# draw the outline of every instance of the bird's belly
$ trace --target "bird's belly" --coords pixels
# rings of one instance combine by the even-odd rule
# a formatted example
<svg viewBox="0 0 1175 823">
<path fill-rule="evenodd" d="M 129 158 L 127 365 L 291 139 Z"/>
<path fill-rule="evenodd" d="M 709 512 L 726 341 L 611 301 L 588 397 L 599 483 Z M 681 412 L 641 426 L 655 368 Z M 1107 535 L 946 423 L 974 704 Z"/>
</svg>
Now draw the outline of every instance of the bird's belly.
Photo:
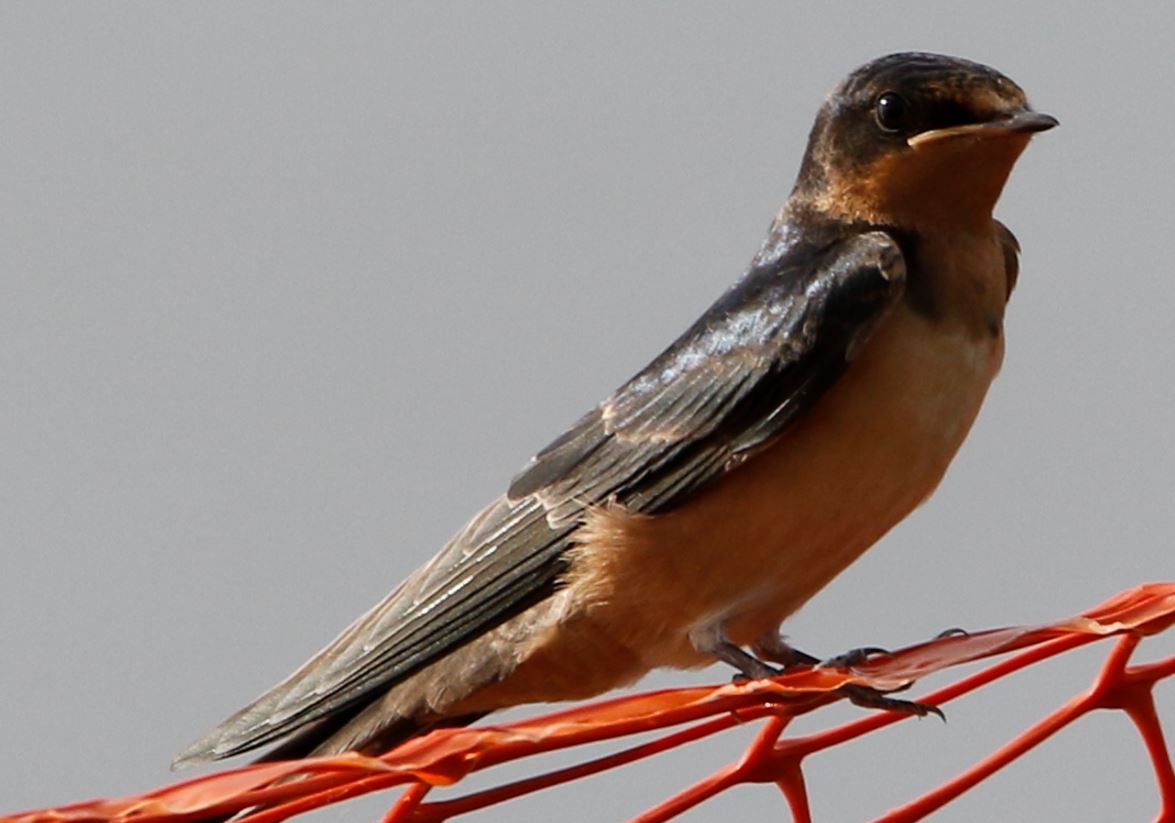
<svg viewBox="0 0 1175 823">
<path fill-rule="evenodd" d="M 582 532 L 563 599 L 562 627 L 552 635 L 592 634 L 639 658 L 645 667 L 697 665 L 710 662 L 696 653 L 686 636 L 692 628 L 721 621 L 734 642 L 745 644 L 773 629 L 933 492 L 972 424 L 1002 357 L 1001 338 L 949 332 L 900 303 L 837 383 L 785 435 L 676 510 L 657 516 L 635 516 L 615 509 L 595 510 Z"/>
<path fill-rule="evenodd" d="M 507 622 L 483 642 L 508 650 L 507 676 L 480 687 L 449 711 L 482 711 L 527 702 L 583 698 L 632 682 L 654 667 L 696 667 L 713 661 L 695 651 L 687 635 L 697 627 L 721 623 L 732 641 L 744 645 L 771 631 L 932 492 L 970 428 L 1003 355 L 1001 337 L 948 331 L 901 303 L 883 323 L 837 383 L 777 441 L 673 511 L 653 516 L 635 515 L 614 507 L 593 510 L 578 532 L 565 585 L 556 595 Z"/>
</svg>

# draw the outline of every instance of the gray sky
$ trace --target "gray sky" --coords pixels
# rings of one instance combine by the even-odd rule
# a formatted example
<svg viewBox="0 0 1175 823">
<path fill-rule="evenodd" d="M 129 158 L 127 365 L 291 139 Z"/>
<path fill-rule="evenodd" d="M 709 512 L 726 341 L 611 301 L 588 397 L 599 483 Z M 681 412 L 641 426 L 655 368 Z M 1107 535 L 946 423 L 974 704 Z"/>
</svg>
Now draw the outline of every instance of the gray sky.
<svg viewBox="0 0 1175 823">
<path fill-rule="evenodd" d="M 1006 366 L 938 495 L 786 624 L 798 646 L 822 653 L 919 641 L 951 625 L 978 628 L 1062 617 L 1142 581 L 1172 578 L 1175 371 L 1170 366 L 1175 285 L 1164 244 L 1172 232 L 1175 117 L 1169 3 L 1105 7 L 1023 2 L 841 4 L 113 3 L 0 2 L 0 456 L 0 811 L 139 791 L 176 778 L 166 768 L 178 749 L 289 672 L 436 550 L 543 444 L 657 353 L 742 271 L 790 187 L 815 110 L 847 71 L 881 53 L 916 48 L 966 56 L 1002 69 L 1063 126 L 1038 138 L 1020 162 L 998 211 L 1023 243 L 1021 278 L 1009 312 Z M 943 780 L 1085 686 L 1105 646 L 992 687 L 948 708 L 949 723 L 911 722 L 812 760 L 807 766 L 817 820 L 867 819 Z M 1147 820 L 1156 810 L 1153 781 L 1138 738 L 1121 714 L 1087 718 L 939 816 L 941 820 Z M 750 737 L 746 729 L 625 771 L 500 807 L 480 820 L 623 819 L 735 756 Z M 733 790 L 686 819 L 786 814 L 773 787 Z M 374 820 L 395 798 L 389 794 L 320 814 L 317 820 Z M 643 685 L 681 685 L 727 678 L 719 669 L 655 675 Z M 859 711 L 837 706 L 798 727 L 807 730 Z M 1175 688 L 1165 683 L 1158 697 L 1175 734 Z M 1146 643 L 1143 654 L 1171 653 L 1171 636 Z"/>
</svg>

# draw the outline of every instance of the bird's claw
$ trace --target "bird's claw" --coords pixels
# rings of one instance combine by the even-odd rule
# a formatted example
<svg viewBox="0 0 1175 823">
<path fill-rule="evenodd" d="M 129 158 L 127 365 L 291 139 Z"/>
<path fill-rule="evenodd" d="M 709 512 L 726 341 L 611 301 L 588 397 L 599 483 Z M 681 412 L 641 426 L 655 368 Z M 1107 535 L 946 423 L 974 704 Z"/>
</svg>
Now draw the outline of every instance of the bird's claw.
<svg viewBox="0 0 1175 823">
<path fill-rule="evenodd" d="M 850 668 L 864 662 L 869 658 L 876 655 L 891 656 L 892 652 L 884 648 L 878 647 L 860 647 L 821 661 L 818 665 L 824 668 Z"/>
<path fill-rule="evenodd" d="M 933 639 L 937 640 L 949 637 L 960 636 L 964 637 L 969 636 L 970 633 L 966 630 L 960 627 L 953 627 L 944 630 L 935 635 Z"/>
<path fill-rule="evenodd" d="M 739 683 L 756 680 L 769 679 L 777 676 L 785 670 L 774 667 L 752 657 L 748 659 L 742 662 L 738 670 L 732 677 L 732 682 Z"/>
<path fill-rule="evenodd" d="M 894 698 L 875 688 L 859 684 L 846 684 L 837 689 L 852 703 L 863 708 L 876 709 L 921 717 L 934 714 L 946 723 L 946 716 L 939 707 L 930 704 Z"/>
<path fill-rule="evenodd" d="M 820 659 L 793 647 L 779 634 L 771 633 L 761 638 L 752 645 L 752 650 L 758 659 L 782 665 L 782 671 L 786 671 L 798 666 L 814 666 L 820 664 Z"/>
</svg>

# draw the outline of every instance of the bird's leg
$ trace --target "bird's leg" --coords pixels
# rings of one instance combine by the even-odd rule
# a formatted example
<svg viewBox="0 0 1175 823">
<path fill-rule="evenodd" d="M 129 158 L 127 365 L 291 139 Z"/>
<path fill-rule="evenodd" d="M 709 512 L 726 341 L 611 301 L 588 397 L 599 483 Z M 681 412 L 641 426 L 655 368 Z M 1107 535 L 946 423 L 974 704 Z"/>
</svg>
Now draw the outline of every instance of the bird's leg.
<svg viewBox="0 0 1175 823">
<path fill-rule="evenodd" d="M 771 632 L 758 639 L 750 648 L 761 658 L 783 665 L 785 670 L 798 666 L 817 666 L 833 668 L 851 668 L 874 655 L 889 655 L 890 651 L 877 647 L 861 647 L 822 661 L 811 655 L 794 648 L 777 632 Z M 872 687 L 860 684 L 846 684 L 837 690 L 854 704 L 865 708 L 885 710 L 922 717 L 932 713 L 946 720 L 941 710 L 932 705 L 893 698 L 888 693 Z M 913 684 L 908 684 L 894 691 L 901 691 Z M 959 630 L 950 630 L 943 635 L 957 633 Z"/>
<path fill-rule="evenodd" d="M 929 704 L 899 699 L 887 695 L 910 688 L 912 682 L 895 689 L 886 691 L 860 684 L 845 684 L 837 690 L 854 704 L 866 708 L 877 709 L 922 717 L 933 713 L 945 722 L 945 716 L 939 708 Z M 888 650 L 877 647 L 860 647 L 820 663 L 824 667 L 851 668 L 874 655 L 887 655 L 891 654 Z"/>
<path fill-rule="evenodd" d="M 879 647 L 860 647 L 820 662 L 820 665 L 832 667 L 851 667 L 864 661 L 872 655 L 892 655 L 889 650 Z M 968 636 L 968 632 L 964 629 L 957 627 L 953 627 L 942 631 L 934 636 L 932 640 L 939 640 L 945 638 L 959 636 Z M 790 649 L 780 636 L 779 641 L 785 649 Z M 764 659 L 776 660 L 772 656 Z M 798 653 L 806 658 L 811 656 Z"/>
<path fill-rule="evenodd" d="M 698 652 L 711 656 L 734 667 L 745 679 L 766 679 L 779 675 L 779 671 L 743 649 L 728 639 L 720 624 L 712 624 L 692 630 L 689 634 L 690 641 Z"/>
<path fill-rule="evenodd" d="M 751 645 L 751 649 L 758 658 L 780 664 L 785 670 L 802 665 L 816 665 L 820 662 L 819 658 L 806 653 L 791 646 L 782 634 L 773 631 L 765 634 Z"/>
<path fill-rule="evenodd" d="M 740 673 L 735 679 L 765 679 L 773 677 L 790 668 L 803 665 L 849 668 L 877 654 L 890 654 L 887 650 L 876 647 L 861 647 L 824 661 L 793 648 L 777 633 L 771 633 L 760 638 L 752 645 L 753 655 L 729 640 L 720 624 L 711 624 L 695 629 L 689 633 L 689 639 L 697 651 L 711 656 L 736 668 Z M 915 715 L 920 717 L 935 714 L 945 721 L 945 716 L 937 706 L 893 698 L 888 693 L 866 685 L 849 683 L 836 690 L 853 703 L 861 707 Z M 764 659 L 784 665 L 781 671 L 767 664 Z M 900 691 L 910 687 L 907 685 L 891 691 Z"/>
</svg>

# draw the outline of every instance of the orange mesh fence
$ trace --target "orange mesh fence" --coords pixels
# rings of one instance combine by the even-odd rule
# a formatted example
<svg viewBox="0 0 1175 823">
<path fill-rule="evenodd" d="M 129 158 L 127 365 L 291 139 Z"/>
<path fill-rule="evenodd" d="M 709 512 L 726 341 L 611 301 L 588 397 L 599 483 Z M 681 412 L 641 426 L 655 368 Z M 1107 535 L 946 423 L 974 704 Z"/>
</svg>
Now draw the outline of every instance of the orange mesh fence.
<svg viewBox="0 0 1175 823">
<path fill-rule="evenodd" d="M 405 787 L 384 821 L 436 822 L 645 758 L 754 720 L 764 724 L 741 758 L 639 815 L 641 823 L 667 820 L 734 786 L 745 783 L 776 783 L 798 822 L 811 820 L 802 766 L 805 757 L 903 720 L 907 716 L 882 711 L 805 737 L 787 738 L 782 735 L 792 718 L 840 698 L 837 688 L 851 682 L 890 691 L 948 666 L 1018 652 L 919 700 L 936 706 L 1047 658 L 1108 637 L 1117 637 L 1093 685 L 970 768 L 940 786 L 879 818 L 892 823 L 922 819 L 1085 714 L 1097 709 L 1123 710 L 1136 726 L 1153 765 L 1160 803 L 1157 821 L 1175 821 L 1175 773 L 1153 699 L 1154 683 L 1175 674 L 1175 654 L 1152 663 L 1130 665 L 1131 654 L 1145 636 L 1157 634 L 1175 624 L 1175 583 L 1155 583 L 1124 592 L 1081 615 L 1044 626 L 1006 628 L 938 639 L 870 659 L 849 668 L 805 667 L 770 680 L 658 691 L 616 698 L 509 724 L 436 731 L 409 741 L 378 758 L 352 755 L 246 766 L 182 782 L 130 798 L 98 800 L 1 817 L 12 823 L 101 821 L 178 822 L 256 809 L 240 819 L 249 823 L 269 823 L 362 794 L 395 787 Z M 665 729 L 665 735 L 609 755 L 492 788 L 440 800 L 428 799 L 434 788 L 455 784 L 468 774 L 544 752 Z"/>
</svg>

